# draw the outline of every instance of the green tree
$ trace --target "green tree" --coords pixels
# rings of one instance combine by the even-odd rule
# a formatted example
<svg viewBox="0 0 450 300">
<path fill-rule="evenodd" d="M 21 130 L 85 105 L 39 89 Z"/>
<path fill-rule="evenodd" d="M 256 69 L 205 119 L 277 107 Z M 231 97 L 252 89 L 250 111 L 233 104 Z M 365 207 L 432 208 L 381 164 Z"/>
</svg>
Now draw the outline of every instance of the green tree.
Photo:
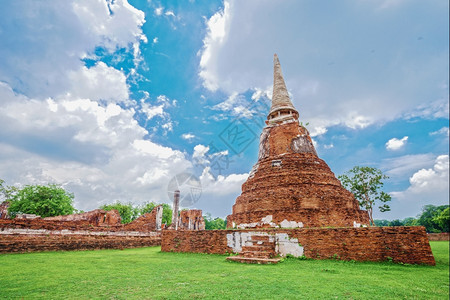
<svg viewBox="0 0 450 300">
<path fill-rule="evenodd" d="M 425 227 L 427 232 L 435 233 L 440 232 L 448 232 L 449 228 L 448 223 L 443 222 L 441 224 L 439 216 L 450 206 L 448 205 L 437 206 L 431 205 L 425 205 L 422 209 L 422 213 L 418 217 L 417 221 L 418 225 L 421 225 Z M 444 217 L 445 219 L 445 214 Z"/>
<path fill-rule="evenodd" d="M 440 214 L 433 218 L 433 221 L 440 226 L 443 232 L 449 232 L 450 218 L 450 207 L 448 207 L 443 210 L 442 211 Z"/>
<path fill-rule="evenodd" d="M 384 186 L 383 180 L 390 178 L 377 169 L 372 167 L 364 167 L 356 166 L 344 174 L 338 177 L 345 188 L 352 192 L 358 201 L 361 207 L 368 211 L 371 224 L 374 225 L 373 214 L 373 209 L 376 202 L 380 202 L 379 208 L 381 212 L 390 211 L 390 206 L 385 203 L 391 201 L 391 196 L 380 189 Z"/>
<path fill-rule="evenodd" d="M 171 207 L 169 204 L 163 203 L 163 212 L 162 223 L 166 224 L 168 226 L 172 224 L 172 216 L 173 212 Z"/>
<path fill-rule="evenodd" d="M 74 194 L 68 192 L 58 185 L 50 184 L 46 186 L 38 185 L 28 185 L 21 189 L 17 189 L 17 191 L 10 195 L 10 206 L 8 210 L 10 216 L 14 217 L 19 213 L 26 213 L 39 215 L 42 217 L 46 217 L 72 214 L 74 210 L 73 203 Z"/>
<path fill-rule="evenodd" d="M 121 222 L 122 224 L 126 224 L 131 222 L 137 218 L 139 216 L 140 210 L 139 208 L 135 207 L 130 203 L 124 204 L 119 201 L 116 201 L 116 202 L 112 204 L 103 205 L 99 208 L 109 211 L 114 209 L 118 210 L 121 217 Z"/>
<path fill-rule="evenodd" d="M 206 213 L 206 214 L 207 215 L 203 216 L 205 223 L 205 229 L 207 230 L 226 229 L 226 220 L 217 217 L 213 219 L 210 213 Z"/>
</svg>

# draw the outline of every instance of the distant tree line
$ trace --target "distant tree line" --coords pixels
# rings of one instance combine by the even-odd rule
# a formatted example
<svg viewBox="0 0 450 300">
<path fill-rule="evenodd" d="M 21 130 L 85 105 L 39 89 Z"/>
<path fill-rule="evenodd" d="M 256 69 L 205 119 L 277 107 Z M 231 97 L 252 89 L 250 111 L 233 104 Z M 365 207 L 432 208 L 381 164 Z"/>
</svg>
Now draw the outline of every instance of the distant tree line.
<svg viewBox="0 0 450 300">
<path fill-rule="evenodd" d="M 398 219 L 390 221 L 388 220 L 375 220 L 376 226 L 424 226 L 429 234 L 430 233 L 449 232 L 450 217 L 449 210 L 450 210 L 449 205 L 433 206 L 435 205 L 427 205 L 423 207 L 421 214 L 420 214 L 415 218 L 410 217 L 402 220 L 398 220 Z"/>
</svg>

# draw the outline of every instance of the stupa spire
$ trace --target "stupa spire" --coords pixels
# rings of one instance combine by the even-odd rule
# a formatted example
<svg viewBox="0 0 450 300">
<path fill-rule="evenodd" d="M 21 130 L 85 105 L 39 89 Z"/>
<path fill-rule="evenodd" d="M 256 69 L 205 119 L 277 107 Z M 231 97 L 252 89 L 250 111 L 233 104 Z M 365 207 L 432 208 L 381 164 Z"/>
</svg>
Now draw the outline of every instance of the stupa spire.
<svg viewBox="0 0 450 300">
<path fill-rule="evenodd" d="M 293 105 L 290 99 L 282 73 L 281 66 L 277 54 L 274 54 L 274 75 L 273 88 L 272 103 L 268 118 L 269 123 L 274 122 L 282 121 L 290 118 L 298 119 L 298 112 Z"/>
</svg>

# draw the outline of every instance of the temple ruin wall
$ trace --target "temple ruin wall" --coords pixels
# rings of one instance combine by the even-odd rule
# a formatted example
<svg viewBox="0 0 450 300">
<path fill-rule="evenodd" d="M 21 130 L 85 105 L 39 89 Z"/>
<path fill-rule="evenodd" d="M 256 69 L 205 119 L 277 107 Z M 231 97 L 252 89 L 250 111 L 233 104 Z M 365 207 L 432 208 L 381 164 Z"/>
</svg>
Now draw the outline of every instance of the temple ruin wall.
<svg viewBox="0 0 450 300">
<path fill-rule="evenodd" d="M 281 229 L 231 230 L 177 231 L 163 231 L 161 243 L 162 251 L 167 252 L 188 252 L 224 254 L 235 252 L 230 244 L 230 236 L 240 233 L 259 234 L 263 232 L 272 235 L 287 233 L 290 239 L 298 239 L 298 243 L 303 249 L 304 257 L 315 259 L 334 259 L 364 261 L 391 261 L 400 263 L 436 265 L 432 254 L 425 228 L 421 226 L 415 227 L 379 227 L 357 228 L 315 228 Z"/>
</svg>

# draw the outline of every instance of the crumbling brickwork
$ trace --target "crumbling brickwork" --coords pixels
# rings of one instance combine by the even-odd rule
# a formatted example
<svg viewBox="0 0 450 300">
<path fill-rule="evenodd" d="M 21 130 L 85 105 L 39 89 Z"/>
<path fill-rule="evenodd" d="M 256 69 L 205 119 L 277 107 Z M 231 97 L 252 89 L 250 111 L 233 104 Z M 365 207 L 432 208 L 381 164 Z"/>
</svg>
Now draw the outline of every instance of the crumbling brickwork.
<svg viewBox="0 0 450 300">
<path fill-rule="evenodd" d="M 351 227 L 369 224 L 369 217 L 367 212 L 359 209 L 359 205 L 353 194 L 344 188 L 325 162 L 318 157 L 308 130 L 298 122 L 299 113 L 292 104 L 282 75 L 281 68 L 277 55 L 274 55 L 274 79 L 272 103 L 260 140 L 258 160 L 251 171 L 248 179 L 242 186 L 242 194 L 237 198 L 232 210 L 232 214 L 227 217 L 227 227 L 232 228 L 248 228 L 289 226 L 302 227 L 344 226 Z"/>
<path fill-rule="evenodd" d="M 81 234 L 63 234 L 56 232 L 51 232 L 46 234 L 27 232 L 29 233 L 10 233 L 6 234 L 0 231 L 0 253 L 28 252 L 43 251 L 78 250 L 117 249 L 144 247 L 159 245 L 161 241 L 160 233 L 143 234 L 135 233 L 122 233 L 116 232 L 112 234 L 102 234 L 95 235 L 89 232 Z"/>
<path fill-rule="evenodd" d="M 233 252 L 233 248 L 228 245 L 227 236 L 229 234 L 248 232 L 267 232 L 268 234 L 287 233 L 290 238 L 297 238 L 299 244 L 303 247 L 305 257 L 316 259 L 334 259 L 364 261 L 384 261 L 391 260 L 398 263 L 421 264 L 434 265 L 435 263 L 424 227 L 378 227 L 356 228 L 310 228 L 288 229 L 230 230 L 179 231 L 162 231 L 162 251 L 169 252 L 192 252 L 225 254 Z"/>
<path fill-rule="evenodd" d="M 344 188 L 325 162 L 317 157 L 307 130 L 296 122 L 265 127 L 261 141 L 259 159 L 248 179 L 242 186 L 242 193 L 236 200 L 231 215 L 227 217 L 227 227 L 233 227 L 233 225 L 258 223 L 263 218 L 270 215 L 273 223 L 279 225 L 283 220 L 301 222 L 304 227 L 341 226 L 352 226 L 356 224 L 369 224 L 368 212 L 359 209 L 359 204 L 352 194 Z"/>
<path fill-rule="evenodd" d="M 9 202 L 5 201 L 1 203 L 0 204 L 0 220 L 3 219 L 9 219 L 8 210 L 9 206 Z"/>
<path fill-rule="evenodd" d="M 204 230 L 205 228 L 205 223 L 202 214 L 202 210 L 185 210 L 180 212 L 180 215 L 178 229 L 185 230 Z"/>
<path fill-rule="evenodd" d="M 446 232 L 447 233 L 443 232 L 444 233 L 428 233 L 428 237 L 429 241 L 449 241 L 450 239 L 450 233 Z"/>
<path fill-rule="evenodd" d="M 59 216 L 49 217 L 44 218 L 44 220 L 61 222 L 76 221 L 82 222 L 91 225 L 95 226 L 110 225 L 119 225 L 121 221 L 120 213 L 116 210 L 107 211 L 102 209 L 96 209 L 91 211 L 83 213 Z"/>
<path fill-rule="evenodd" d="M 148 231 L 154 231 L 161 230 L 162 214 L 163 207 L 164 206 L 161 205 L 154 207 L 151 213 L 146 213 L 130 223 L 125 225 L 124 228 L 125 230 Z"/>
<path fill-rule="evenodd" d="M 40 229 L 51 230 L 64 230 L 75 231 L 79 230 L 92 231 L 135 231 L 146 232 L 156 230 L 156 222 L 155 213 L 146 214 L 128 224 L 120 224 L 120 216 L 117 211 L 113 210 L 103 213 L 85 214 L 85 216 L 91 216 L 86 219 L 84 218 L 71 218 L 75 215 L 64 216 L 65 220 L 59 220 L 59 217 L 55 217 L 40 219 L 16 219 L 0 220 L 0 231 L 6 229 L 32 229 L 36 230 Z M 107 222 L 113 223 L 109 226 Z"/>
</svg>

